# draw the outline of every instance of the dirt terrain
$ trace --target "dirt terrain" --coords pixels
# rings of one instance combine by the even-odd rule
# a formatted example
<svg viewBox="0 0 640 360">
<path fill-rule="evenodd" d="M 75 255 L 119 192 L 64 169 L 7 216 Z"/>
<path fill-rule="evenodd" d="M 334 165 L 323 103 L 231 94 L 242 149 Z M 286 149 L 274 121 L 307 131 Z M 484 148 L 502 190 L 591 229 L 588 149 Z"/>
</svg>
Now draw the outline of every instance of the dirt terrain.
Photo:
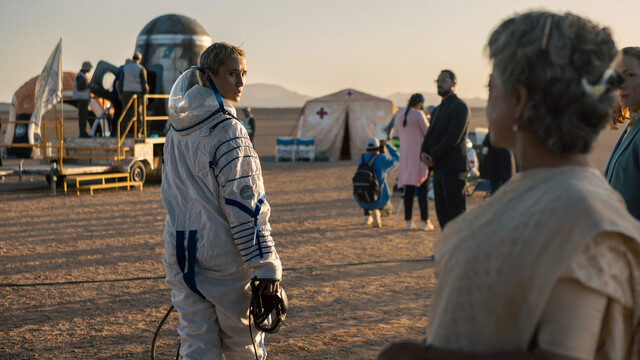
<svg viewBox="0 0 640 360">
<path fill-rule="evenodd" d="M 170 292 L 164 282 L 162 234 L 165 212 L 161 203 L 159 184 L 147 183 L 142 190 L 99 190 L 92 196 L 87 193 L 53 196 L 44 178 L 28 177 L 19 182 L 16 177 L 5 177 L 0 185 L 0 359 L 149 359 L 153 334 L 170 304 Z M 283 285 L 289 297 L 290 309 L 285 325 L 278 334 L 267 336 L 269 359 L 372 359 L 388 342 L 421 338 L 428 320 L 430 300 L 436 284 L 431 257 L 435 239 L 439 234 L 433 201 L 429 203 L 431 221 L 437 226 L 434 232 L 406 231 L 401 216 L 393 227 L 394 216 L 384 218 L 382 230 L 360 225 L 362 213 L 351 197 L 351 178 L 355 169 L 355 161 L 274 163 L 275 137 L 291 135 L 299 109 L 254 109 L 257 122 L 256 148 L 261 156 L 268 200 L 272 208 L 271 222 L 274 239 L 284 267 Z M 177 343 L 175 312 L 165 326 L 158 343 L 157 359 L 174 359 Z M 602 168 L 619 132 L 609 131 L 599 139 L 592 159 L 596 167 Z M 483 110 L 474 109 L 472 127 L 485 126 Z M 468 208 L 483 200 L 484 193 L 477 193 L 468 199 Z M 393 206 L 399 205 L 400 197 L 392 197 Z M 76 122 L 72 121 L 66 127 L 77 128 Z M 414 219 L 418 218 L 418 210 L 414 207 Z"/>
</svg>

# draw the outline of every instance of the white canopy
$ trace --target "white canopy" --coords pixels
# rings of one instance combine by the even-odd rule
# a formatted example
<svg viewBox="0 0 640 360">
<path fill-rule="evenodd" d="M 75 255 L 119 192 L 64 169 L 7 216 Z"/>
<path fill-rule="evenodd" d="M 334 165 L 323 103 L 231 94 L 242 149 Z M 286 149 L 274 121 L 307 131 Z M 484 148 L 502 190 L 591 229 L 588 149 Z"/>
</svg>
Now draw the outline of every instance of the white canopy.
<svg viewBox="0 0 640 360">
<path fill-rule="evenodd" d="M 328 157 L 330 161 L 353 159 L 366 151 L 366 142 L 369 137 L 383 138 L 386 136 L 382 130 L 389 122 L 395 112 L 396 108 L 392 101 L 351 89 L 346 89 L 335 93 L 307 101 L 302 110 L 298 125 L 297 138 L 311 138 L 315 140 L 315 157 Z"/>
</svg>

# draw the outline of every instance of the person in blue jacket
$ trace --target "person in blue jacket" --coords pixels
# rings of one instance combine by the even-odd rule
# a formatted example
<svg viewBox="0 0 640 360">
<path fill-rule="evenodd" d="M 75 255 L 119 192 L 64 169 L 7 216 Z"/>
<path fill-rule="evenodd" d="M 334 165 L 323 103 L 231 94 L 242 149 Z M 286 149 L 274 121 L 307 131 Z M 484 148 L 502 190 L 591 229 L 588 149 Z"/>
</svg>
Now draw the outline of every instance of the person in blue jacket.
<svg viewBox="0 0 640 360">
<path fill-rule="evenodd" d="M 380 141 L 375 138 L 369 138 L 367 142 L 366 153 L 358 158 L 358 167 L 362 161 L 368 162 L 372 156 L 377 156 L 371 165 L 373 169 L 380 188 L 380 194 L 377 201 L 372 203 L 364 203 L 360 202 L 354 197 L 359 206 L 364 209 L 363 225 L 368 225 L 373 224 L 373 227 L 381 227 L 382 225 L 380 210 L 388 205 L 390 199 L 388 186 L 386 180 L 388 174 L 398 166 L 399 158 L 398 152 L 389 144 L 384 141 Z"/>
</svg>

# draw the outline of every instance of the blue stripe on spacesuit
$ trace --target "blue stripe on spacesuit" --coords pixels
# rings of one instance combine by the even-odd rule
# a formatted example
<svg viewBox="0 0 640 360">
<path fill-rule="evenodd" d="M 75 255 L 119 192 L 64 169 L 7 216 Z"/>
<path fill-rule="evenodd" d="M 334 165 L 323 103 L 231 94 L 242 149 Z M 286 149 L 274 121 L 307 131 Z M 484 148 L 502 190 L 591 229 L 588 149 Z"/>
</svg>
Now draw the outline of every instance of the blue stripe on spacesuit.
<svg viewBox="0 0 640 360">
<path fill-rule="evenodd" d="M 243 225 L 250 224 L 252 221 L 251 220 L 244 223 L 242 223 L 232 226 L 230 226 L 230 229 L 234 229 L 235 228 Z"/>
<path fill-rule="evenodd" d="M 240 180 L 242 179 L 260 175 L 260 173 L 255 173 L 257 174 L 252 174 L 243 176 L 236 178 L 228 180 L 225 184 L 221 186 L 223 188 L 230 183 L 234 181 Z"/>
<path fill-rule="evenodd" d="M 239 237 L 234 240 L 236 244 L 237 245 L 241 245 L 245 244 L 249 242 L 253 242 L 254 240 L 254 236 L 253 238 L 254 233 L 252 231 L 252 233 Z M 238 241 L 240 241 L 244 239 L 245 238 L 247 238 L 247 240 L 239 243 Z"/>
<path fill-rule="evenodd" d="M 253 148 L 252 146 L 248 145 L 239 145 L 227 151 L 219 156 L 218 159 L 222 158 L 222 157 L 231 152 L 237 149 L 244 147 Z"/>
<path fill-rule="evenodd" d="M 188 259 L 187 272 L 183 276 L 184 280 L 189 288 L 204 299 L 205 297 L 200 291 L 197 287 L 195 277 L 196 251 L 197 253 L 197 231 L 191 229 L 189 232 L 187 247 L 187 253 Z"/>
<path fill-rule="evenodd" d="M 236 245 L 241 246 L 239 245 L 243 245 L 253 240 L 252 234 L 248 234 L 237 238 L 235 239 Z M 270 233 L 267 234 L 263 233 L 258 233 L 258 238 L 266 238 L 270 236 Z M 248 240 L 242 242 L 238 242 L 238 241 L 243 239 L 249 237 Z"/>
<path fill-rule="evenodd" d="M 247 262 L 250 261 L 255 258 L 259 256 L 262 258 L 266 255 L 271 254 L 271 251 L 265 251 L 267 252 L 263 252 L 263 254 L 257 254 L 254 256 L 250 258 L 244 260 Z"/>
<path fill-rule="evenodd" d="M 263 194 L 258 200 L 253 210 L 244 204 L 234 199 L 225 198 L 225 204 L 236 207 L 237 208 L 252 218 L 254 223 L 253 246 L 257 245 L 260 257 L 263 258 L 263 251 L 262 246 L 259 240 L 256 245 L 256 240 L 258 237 L 258 217 L 261 211 L 262 205 L 266 200 L 266 194 Z"/>
<path fill-rule="evenodd" d="M 179 132 L 187 131 L 188 130 L 198 126 L 202 124 L 210 119 L 219 113 L 223 112 L 223 109 L 220 109 L 220 108 L 213 112 L 202 120 L 195 124 L 185 128 L 179 129 L 175 128 L 171 123 L 171 127 L 174 131 Z M 225 121 L 230 119 L 228 117 L 227 119 L 221 120 L 222 121 L 220 122 Z"/>
<path fill-rule="evenodd" d="M 176 254 L 178 265 L 183 275 L 183 280 L 189 289 L 203 298 L 206 298 L 197 287 L 195 277 L 195 269 L 197 246 L 197 230 L 190 230 L 188 236 L 186 254 L 185 253 L 184 241 L 185 237 L 185 231 L 176 231 Z M 186 267 L 186 272 L 185 269 L 185 262 L 187 262 Z"/>
<path fill-rule="evenodd" d="M 216 155 L 221 146 L 231 141 L 239 139 L 249 139 L 250 141 L 249 137 L 245 137 L 244 136 L 240 137 L 237 137 L 231 138 L 221 143 L 216 149 L 213 154 L 213 155 L 214 166 L 216 166 L 218 162 Z M 222 157 L 222 156 L 223 155 L 219 156 Z"/>
<path fill-rule="evenodd" d="M 261 208 L 261 203 L 260 201 L 262 198 L 256 203 L 256 208 L 253 210 L 244 204 L 234 199 L 225 198 L 225 204 L 233 206 L 239 209 L 243 212 L 250 216 L 250 217 L 255 219 L 259 213 Z"/>
<path fill-rule="evenodd" d="M 177 262 L 180 269 L 184 274 L 185 267 L 186 255 L 184 244 L 185 235 L 185 231 L 176 231 L 176 252 Z"/>
<path fill-rule="evenodd" d="M 274 247 L 275 244 L 273 240 L 271 239 L 272 240 L 260 241 L 257 243 L 260 245 L 259 247 L 254 249 L 255 250 L 250 250 L 255 247 L 253 245 L 245 248 L 239 249 L 239 251 L 244 253 L 244 257 L 245 256 L 249 255 L 257 251 L 267 249 Z"/>
<path fill-rule="evenodd" d="M 253 227 L 247 227 L 247 228 L 240 230 L 234 233 L 231 234 L 235 237 L 238 234 L 243 232 L 253 230 Z"/>
<path fill-rule="evenodd" d="M 244 156 L 239 156 L 232 159 L 227 163 L 223 166 L 222 166 L 218 172 L 218 176 L 221 173 L 223 169 L 234 161 L 238 159 L 247 158 L 257 158 L 257 156 L 253 155 L 242 155 Z"/>
<path fill-rule="evenodd" d="M 253 231 L 252 233 L 236 237 L 235 236 L 235 240 L 236 244 L 240 245 L 252 240 L 253 238 Z M 270 232 L 268 233 L 262 232 L 258 232 L 258 238 L 265 238 L 270 236 Z M 237 242 L 246 238 L 249 240 L 238 243 L 240 242 Z"/>
<path fill-rule="evenodd" d="M 265 249 L 273 247 L 275 245 L 273 241 L 274 240 L 268 240 L 264 241 L 260 241 L 260 243 L 265 245 L 267 246 L 262 246 L 263 249 Z M 252 248 L 253 248 L 253 245 L 243 248 L 239 248 L 239 252 L 243 252 Z M 246 254 L 245 255 L 251 254 L 257 250 L 254 250 L 250 252 Z M 242 244 L 238 244 L 236 245 L 240 245 Z"/>
</svg>

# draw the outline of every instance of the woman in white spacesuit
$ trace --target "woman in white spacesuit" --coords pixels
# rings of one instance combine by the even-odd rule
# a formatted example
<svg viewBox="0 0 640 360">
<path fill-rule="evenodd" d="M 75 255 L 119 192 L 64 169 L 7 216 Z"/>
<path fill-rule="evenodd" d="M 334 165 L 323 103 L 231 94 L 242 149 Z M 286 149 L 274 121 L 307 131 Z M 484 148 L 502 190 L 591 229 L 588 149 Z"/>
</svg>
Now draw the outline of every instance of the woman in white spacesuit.
<svg viewBox="0 0 640 360">
<path fill-rule="evenodd" d="M 242 124 L 235 116 L 235 108 L 229 103 L 236 103 L 240 100 L 246 76 L 246 65 L 243 50 L 225 43 L 216 43 L 207 48 L 200 57 L 200 68 L 192 68 L 181 75 L 172 88 L 169 103 L 169 118 L 171 125 L 164 147 L 164 169 L 162 183 L 162 200 L 167 212 L 164 233 L 165 256 L 163 260 L 167 283 L 172 290 L 172 301 L 179 314 L 178 332 L 181 337 L 180 355 L 185 359 L 221 359 L 260 359 L 265 359 L 264 336 L 250 321 L 249 312 L 251 297 L 250 280 L 255 279 L 266 294 L 278 293 L 282 269 L 268 222 L 270 207 L 266 201 L 259 159 Z"/>
</svg>

